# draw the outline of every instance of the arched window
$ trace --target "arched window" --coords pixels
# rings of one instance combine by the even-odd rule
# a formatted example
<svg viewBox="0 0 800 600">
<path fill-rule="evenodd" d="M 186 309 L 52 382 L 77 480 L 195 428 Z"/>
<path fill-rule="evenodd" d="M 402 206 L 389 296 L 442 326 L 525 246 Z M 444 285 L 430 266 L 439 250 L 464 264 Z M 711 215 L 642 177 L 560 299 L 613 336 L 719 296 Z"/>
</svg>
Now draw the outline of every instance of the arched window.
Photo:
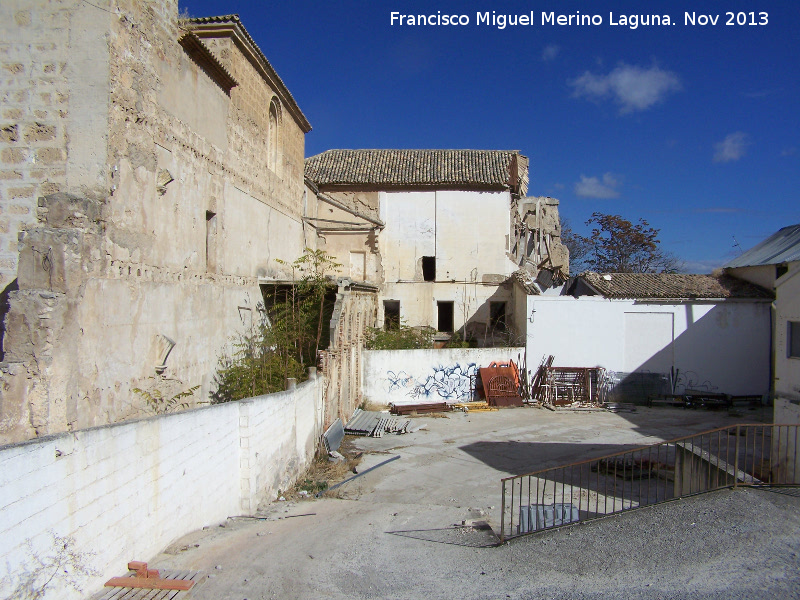
<svg viewBox="0 0 800 600">
<path fill-rule="evenodd" d="M 271 170 L 277 172 L 278 168 L 278 151 L 279 137 L 280 115 L 280 109 L 277 101 L 274 97 L 270 103 L 269 112 L 268 150 L 268 165 Z"/>
</svg>

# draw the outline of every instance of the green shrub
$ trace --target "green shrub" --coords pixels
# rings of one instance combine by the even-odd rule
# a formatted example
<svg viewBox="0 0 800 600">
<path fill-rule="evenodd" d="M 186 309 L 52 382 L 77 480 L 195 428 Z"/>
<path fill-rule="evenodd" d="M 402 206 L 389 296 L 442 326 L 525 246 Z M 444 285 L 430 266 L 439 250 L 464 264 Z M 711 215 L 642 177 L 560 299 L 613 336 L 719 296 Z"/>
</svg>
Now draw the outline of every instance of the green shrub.
<svg viewBox="0 0 800 600">
<path fill-rule="evenodd" d="M 410 327 L 406 325 L 402 325 L 395 329 L 386 330 L 377 328 L 368 328 L 365 341 L 365 348 L 373 350 L 418 349 L 425 349 L 433 347 L 433 337 L 435 333 L 434 329 L 430 327 Z"/>
</svg>

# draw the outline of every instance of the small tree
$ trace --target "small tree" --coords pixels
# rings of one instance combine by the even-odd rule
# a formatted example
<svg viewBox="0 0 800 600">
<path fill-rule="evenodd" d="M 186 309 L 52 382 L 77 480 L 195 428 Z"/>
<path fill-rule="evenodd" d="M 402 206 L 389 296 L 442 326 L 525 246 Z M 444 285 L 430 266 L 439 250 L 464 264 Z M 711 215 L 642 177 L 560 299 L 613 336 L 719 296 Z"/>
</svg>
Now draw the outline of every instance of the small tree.
<svg viewBox="0 0 800 600">
<path fill-rule="evenodd" d="M 596 212 L 586 221 L 587 225 L 595 224 L 590 237 L 574 236 L 589 248 L 585 266 L 598 272 L 635 273 L 674 273 L 680 271 L 680 263 L 674 255 L 661 249 L 658 237 L 659 230 L 651 227 L 647 221 L 640 218 L 638 223 L 634 224 L 618 215 L 610 215 Z"/>
<path fill-rule="evenodd" d="M 341 265 L 335 262 L 332 256 L 323 251 L 306 248 L 304 254 L 292 263 L 277 261 L 292 268 L 294 284 L 276 286 L 266 294 L 265 318 L 255 327 L 239 335 L 233 344 L 233 353 L 221 357 L 214 381 L 216 389 L 212 394 L 212 404 L 275 392 L 284 389 L 285 378 L 294 378 L 300 381 L 306 379 L 307 367 L 315 365 L 318 351 L 325 340 L 323 333 L 330 318 L 330 303 L 325 299 L 332 286 L 326 274 L 337 271 Z"/>
<path fill-rule="evenodd" d="M 588 268 L 588 261 L 591 248 L 589 240 L 579 235 L 572 229 L 570 221 L 565 218 L 562 222 L 561 241 L 567 248 L 569 252 L 569 270 L 570 274 L 577 274 L 582 272 Z"/>
</svg>

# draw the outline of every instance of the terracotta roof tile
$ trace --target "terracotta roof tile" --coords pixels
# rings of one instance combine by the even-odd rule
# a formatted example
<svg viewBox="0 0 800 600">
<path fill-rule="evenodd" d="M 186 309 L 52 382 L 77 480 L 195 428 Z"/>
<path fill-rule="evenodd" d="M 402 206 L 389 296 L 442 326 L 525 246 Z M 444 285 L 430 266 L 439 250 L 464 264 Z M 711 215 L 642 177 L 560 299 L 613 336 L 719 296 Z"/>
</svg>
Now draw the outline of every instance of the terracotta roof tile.
<svg viewBox="0 0 800 600">
<path fill-rule="evenodd" d="M 724 298 L 769 299 L 773 297 L 770 292 L 760 287 L 728 275 L 682 274 L 603 273 L 585 272 L 578 276 L 605 298 L 624 299 L 717 299 Z"/>
<path fill-rule="evenodd" d="M 439 150 L 366 149 L 362 150 L 330 150 L 305 160 L 305 176 L 318 185 L 438 186 L 448 185 L 494 189 L 509 189 L 510 171 L 515 156 L 520 157 L 518 151 L 478 150 Z M 527 170 L 527 159 L 525 159 L 520 170 Z"/>
</svg>

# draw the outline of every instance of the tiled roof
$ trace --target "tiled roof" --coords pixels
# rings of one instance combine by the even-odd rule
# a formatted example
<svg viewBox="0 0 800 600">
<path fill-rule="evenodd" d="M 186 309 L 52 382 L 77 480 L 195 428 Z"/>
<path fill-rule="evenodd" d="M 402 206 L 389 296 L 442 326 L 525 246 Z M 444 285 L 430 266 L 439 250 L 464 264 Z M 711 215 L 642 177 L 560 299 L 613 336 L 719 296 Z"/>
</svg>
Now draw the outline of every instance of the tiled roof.
<svg viewBox="0 0 800 600">
<path fill-rule="evenodd" d="M 534 278 L 527 271 L 520 269 L 511 274 L 511 278 L 518 283 L 525 292 L 529 295 L 540 295 L 541 291 Z"/>
<path fill-rule="evenodd" d="M 481 150 L 437 150 L 366 149 L 362 150 L 330 150 L 305 160 L 305 176 L 318 185 L 433 186 L 451 185 L 472 188 L 505 189 L 518 186 L 522 177 L 521 171 L 514 186 L 510 186 L 511 173 L 517 166 L 527 174 L 527 159 L 515 151 Z"/>
<path fill-rule="evenodd" d="M 238 14 L 230 14 L 228 15 L 195 18 L 187 19 L 188 28 L 200 37 L 204 37 L 214 30 L 215 26 L 230 25 L 237 29 L 255 54 L 256 62 L 260 62 L 269 77 L 273 79 L 279 92 L 290 111 L 296 118 L 302 128 L 306 133 L 312 129 L 310 124 L 300 109 L 290 91 L 244 26 L 241 21 Z"/>
<path fill-rule="evenodd" d="M 743 254 L 726 264 L 725 268 L 772 265 L 800 260 L 800 224 L 783 228 Z"/>
<path fill-rule="evenodd" d="M 680 274 L 605 273 L 585 272 L 578 276 L 605 298 L 620 299 L 723 299 L 730 298 L 753 299 L 769 299 L 773 297 L 770 292 L 760 287 L 728 275 Z"/>
</svg>

